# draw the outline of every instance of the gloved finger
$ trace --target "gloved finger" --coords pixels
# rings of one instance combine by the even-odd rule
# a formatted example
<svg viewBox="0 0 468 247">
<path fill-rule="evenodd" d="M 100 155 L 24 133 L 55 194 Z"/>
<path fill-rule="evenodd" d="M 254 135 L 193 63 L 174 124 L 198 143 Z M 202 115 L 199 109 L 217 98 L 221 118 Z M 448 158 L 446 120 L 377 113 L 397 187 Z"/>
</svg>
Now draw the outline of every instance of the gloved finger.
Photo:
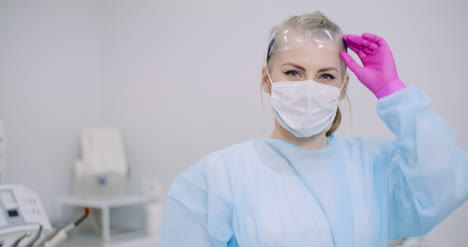
<svg viewBox="0 0 468 247">
<path fill-rule="evenodd" d="M 355 44 L 351 42 L 349 43 L 347 43 L 349 48 L 351 49 L 354 48 L 353 52 L 354 50 L 359 56 L 360 54 L 360 58 L 367 57 L 361 54 L 363 53 L 359 54 L 361 53 L 356 50 L 360 50 L 367 55 L 369 55 L 374 54 L 377 49 L 379 49 L 379 47 L 374 43 L 371 44 L 377 48 L 374 50 L 367 47 L 363 47 Z"/>
<path fill-rule="evenodd" d="M 359 51 L 362 51 L 365 55 L 369 55 L 374 53 L 374 51 L 366 47 L 362 47 L 354 45 L 355 44 L 350 43 L 350 45 L 348 47 L 353 50 L 353 51 L 359 55 Z"/>
<path fill-rule="evenodd" d="M 379 46 L 375 43 L 365 39 L 363 37 L 356 35 L 344 35 L 343 38 L 348 44 L 353 44 L 361 48 L 367 48 L 371 50 L 377 49 Z"/>
<path fill-rule="evenodd" d="M 388 45 L 385 40 L 381 37 L 377 35 L 370 33 L 365 33 L 361 35 L 365 40 L 379 44 L 377 45 L 380 46 L 388 46 Z"/>
<path fill-rule="evenodd" d="M 344 61 L 347 66 L 357 75 L 358 75 L 362 67 L 354 61 L 354 60 L 349 54 L 344 51 L 341 51 L 340 54 L 341 57 Z"/>
<path fill-rule="evenodd" d="M 350 34 L 346 34 L 342 36 L 343 40 L 345 41 L 347 45 L 353 45 L 358 47 L 360 48 L 364 47 L 358 42 L 356 42 L 357 37 L 359 36 L 351 34 Z"/>
<path fill-rule="evenodd" d="M 367 56 L 367 54 L 363 52 L 363 50 L 361 48 L 357 47 L 352 44 L 351 44 L 347 46 L 349 47 L 347 48 L 349 48 L 357 54 L 361 60 Z"/>
<path fill-rule="evenodd" d="M 373 54 L 373 51 L 368 48 L 365 48 L 361 50 L 367 55 L 369 55 Z"/>
</svg>

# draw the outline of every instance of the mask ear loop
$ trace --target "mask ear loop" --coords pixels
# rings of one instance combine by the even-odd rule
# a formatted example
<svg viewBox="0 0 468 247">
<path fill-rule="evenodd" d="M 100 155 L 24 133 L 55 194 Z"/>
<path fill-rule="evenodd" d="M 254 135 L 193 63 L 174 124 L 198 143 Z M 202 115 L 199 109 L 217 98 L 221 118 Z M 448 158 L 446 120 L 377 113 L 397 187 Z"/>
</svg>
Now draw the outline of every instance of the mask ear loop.
<svg viewBox="0 0 468 247">
<path fill-rule="evenodd" d="M 270 84 L 272 85 L 270 86 L 273 86 L 271 77 L 268 70 L 268 66 L 266 69 L 266 72 L 269 79 Z"/>
<path fill-rule="evenodd" d="M 345 80 L 343 80 L 342 85 L 340 89 L 340 91 L 341 93 L 344 88 L 345 84 Z"/>
<path fill-rule="evenodd" d="M 341 98 L 341 94 L 343 93 L 343 91 L 345 84 L 345 80 L 343 80 L 342 85 L 340 89 L 340 96 Z M 341 101 L 340 99 L 339 101 Z"/>
</svg>

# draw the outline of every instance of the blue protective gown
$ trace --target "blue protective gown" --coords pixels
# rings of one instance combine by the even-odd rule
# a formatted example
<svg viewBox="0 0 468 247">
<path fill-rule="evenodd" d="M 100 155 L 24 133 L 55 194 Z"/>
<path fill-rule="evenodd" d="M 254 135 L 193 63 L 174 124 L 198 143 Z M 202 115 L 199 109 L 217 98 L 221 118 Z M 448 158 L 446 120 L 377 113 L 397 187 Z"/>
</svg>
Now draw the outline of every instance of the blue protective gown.
<svg viewBox="0 0 468 247">
<path fill-rule="evenodd" d="M 330 135 L 328 147 L 315 151 L 307 151 L 282 140 L 268 139 L 257 139 L 238 144 L 210 154 L 179 175 L 170 188 L 160 241 L 160 247 L 194 246 L 291 247 L 314 246 L 361 247 L 386 246 L 387 238 L 397 239 L 425 234 L 464 202 L 468 197 L 468 155 L 457 145 L 454 131 L 448 123 L 429 109 L 430 99 L 421 91 L 412 86 L 378 100 L 377 113 L 397 138 L 341 138 Z"/>
</svg>

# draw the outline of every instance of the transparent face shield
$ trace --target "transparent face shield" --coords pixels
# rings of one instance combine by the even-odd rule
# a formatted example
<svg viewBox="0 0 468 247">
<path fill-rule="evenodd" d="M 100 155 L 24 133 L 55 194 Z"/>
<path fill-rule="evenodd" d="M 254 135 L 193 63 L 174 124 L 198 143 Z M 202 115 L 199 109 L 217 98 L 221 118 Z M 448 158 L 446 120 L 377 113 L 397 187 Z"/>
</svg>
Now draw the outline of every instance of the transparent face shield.
<svg viewBox="0 0 468 247">
<path fill-rule="evenodd" d="M 347 51 L 347 47 L 341 35 L 328 29 L 315 29 L 303 30 L 291 28 L 286 29 L 279 29 L 272 33 L 267 55 L 267 64 L 273 55 L 281 52 L 305 47 L 313 49 L 318 49 L 332 52 L 338 54 L 343 50 Z M 267 67 L 267 73 L 271 84 L 272 82 L 271 77 Z M 343 89 L 344 83 L 343 81 L 341 85 L 341 90 Z M 314 60 L 318 58 L 310 58 Z M 342 65 L 345 68 L 344 62 Z"/>
<path fill-rule="evenodd" d="M 337 52 L 338 53 L 344 50 L 347 50 L 346 44 L 342 39 L 342 35 L 331 31 L 326 29 L 301 30 L 290 28 L 282 30 L 283 29 L 278 30 L 271 35 L 271 40 L 268 48 L 267 59 L 267 63 L 271 57 L 271 56 L 279 52 L 299 48 L 307 45 L 311 45 L 315 48 L 320 49 L 324 49 Z"/>
</svg>

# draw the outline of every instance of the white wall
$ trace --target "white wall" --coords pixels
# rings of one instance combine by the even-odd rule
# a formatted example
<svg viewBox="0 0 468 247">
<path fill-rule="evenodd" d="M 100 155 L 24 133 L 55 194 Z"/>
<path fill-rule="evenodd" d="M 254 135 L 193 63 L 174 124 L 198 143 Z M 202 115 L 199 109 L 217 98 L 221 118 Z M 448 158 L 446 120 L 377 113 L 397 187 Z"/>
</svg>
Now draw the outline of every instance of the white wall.
<svg viewBox="0 0 468 247">
<path fill-rule="evenodd" d="M 7 144 L 5 183 L 17 183 L 29 186 L 39 193 L 49 213 L 54 209 L 56 196 L 68 193 L 70 189 L 71 167 L 78 153 L 78 132 L 83 125 L 94 125 L 102 123 L 101 66 L 101 46 L 99 21 L 101 17 L 100 3 L 92 0 L 84 1 L 10 1 L 0 0 L 0 117 L 3 121 L 6 130 Z"/>
<path fill-rule="evenodd" d="M 271 118 L 266 95 L 262 111 L 259 83 L 270 28 L 292 15 L 321 10 L 342 26 L 346 33 L 374 32 L 384 37 L 392 48 L 402 80 L 426 91 L 433 99 L 433 109 L 447 119 L 457 131 L 460 145 L 468 151 L 467 113 L 462 101 L 468 89 L 464 71 L 465 58 L 468 54 L 465 44 L 468 34 L 465 26 L 468 22 L 467 1 L 394 1 L 380 2 L 365 0 L 340 2 L 300 0 L 292 1 L 150 1 L 110 0 L 92 1 L 12 1 L 0 1 L 0 116 L 4 121 L 9 141 L 7 182 L 33 186 L 47 203 L 48 210 L 52 211 L 54 197 L 69 191 L 72 164 L 78 153 L 78 130 L 85 125 L 117 125 L 122 128 L 135 178 L 157 179 L 162 182 L 165 192 L 177 174 L 208 153 L 223 147 L 249 139 L 263 137 L 271 130 Z M 339 132 L 342 136 L 374 136 L 391 134 L 375 113 L 375 99 L 352 74 L 352 84 L 349 93 L 353 110 L 352 117 L 345 111 L 345 121 Z M 462 222 L 468 220 L 466 205 L 431 234 L 433 242 L 459 238 L 468 243 L 467 234 L 463 234 Z M 45 167 L 54 172 L 39 178 L 36 174 L 46 174 Z"/>
</svg>

